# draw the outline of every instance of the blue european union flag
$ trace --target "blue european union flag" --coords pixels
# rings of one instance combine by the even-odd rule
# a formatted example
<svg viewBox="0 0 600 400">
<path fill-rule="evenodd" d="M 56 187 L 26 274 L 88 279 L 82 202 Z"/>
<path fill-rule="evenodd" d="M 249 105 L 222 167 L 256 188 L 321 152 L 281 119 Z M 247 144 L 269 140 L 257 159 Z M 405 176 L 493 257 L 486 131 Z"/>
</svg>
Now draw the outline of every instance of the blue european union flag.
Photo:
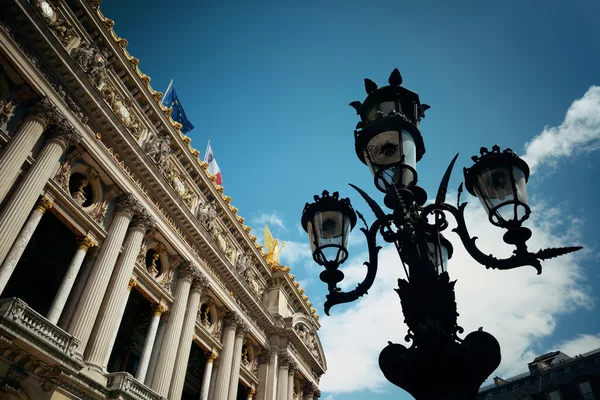
<svg viewBox="0 0 600 400">
<path fill-rule="evenodd" d="M 172 80 L 163 98 L 162 103 L 164 106 L 172 108 L 172 112 L 171 116 L 173 120 L 178 122 L 182 124 L 181 132 L 186 133 L 195 128 L 192 123 L 187 119 L 185 112 L 179 100 L 172 82 Z"/>
</svg>

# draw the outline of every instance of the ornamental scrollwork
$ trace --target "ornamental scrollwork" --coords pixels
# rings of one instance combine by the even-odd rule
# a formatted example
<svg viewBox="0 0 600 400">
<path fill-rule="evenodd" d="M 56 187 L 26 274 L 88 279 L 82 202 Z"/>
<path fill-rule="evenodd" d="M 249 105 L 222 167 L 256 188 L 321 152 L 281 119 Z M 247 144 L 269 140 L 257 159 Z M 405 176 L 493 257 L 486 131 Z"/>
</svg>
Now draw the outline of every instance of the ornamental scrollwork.
<svg viewBox="0 0 600 400">
<path fill-rule="evenodd" d="M 87 75 L 90 82 L 99 88 L 108 80 L 107 70 L 111 67 L 108 61 L 108 53 L 105 49 L 101 49 L 93 45 L 91 45 L 84 42 L 72 52 L 71 56 L 80 66 Z"/>
<path fill-rule="evenodd" d="M 176 192 L 186 204 L 190 209 L 194 203 L 195 197 L 190 191 L 184 182 L 184 178 L 182 176 L 175 168 L 171 167 L 167 173 L 167 177 L 169 180 L 171 185 Z"/>
</svg>

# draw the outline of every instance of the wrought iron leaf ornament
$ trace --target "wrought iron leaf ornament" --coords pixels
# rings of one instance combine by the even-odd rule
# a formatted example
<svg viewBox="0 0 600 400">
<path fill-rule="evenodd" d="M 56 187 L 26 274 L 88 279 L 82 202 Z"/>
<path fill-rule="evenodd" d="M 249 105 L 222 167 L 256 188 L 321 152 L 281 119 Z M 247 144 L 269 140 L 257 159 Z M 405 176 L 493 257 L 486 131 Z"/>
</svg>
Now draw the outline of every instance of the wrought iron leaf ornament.
<svg viewBox="0 0 600 400">
<path fill-rule="evenodd" d="M 378 89 L 378 85 L 373 81 L 367 78 L 364 79 L 366 93 L 369 94 L 370 94 L 374 92 Z"/>
<path fill-rule="evenodd" d="M 453 168 L 456 161 L 460 153 L 457 153 L 452 160 L 447 169 L 443 177 L 438 190 L 435 203 L 437 204 L 441 204 L 445 202 L 447 191 L 447 189 Z"/>
<path fill-rule="evenodd" d="M 362 106 L 362 103 L 359 101 L 354 101 L 348 104 L 355 109 L 358 116 L 359 113 L 360 115 L 360 110 Z"/>
<path fill-rule="evenodd" d="M 392 72 L 388 80 L 388 83 L 392 86 L 399 86 L 403 83 L 402 77 L 398 69 L 396 67 Z"/>
<path fill-rule="evenodd" d="M 573 246 L 571 247 L 553 248 L 549 248 L 538 251 L 534 256 L 541 260 L 545 260 L 563 255 L 580 250 L 584 247 L 580 246 Z"/>
<path fill-rule="evenodd" d="M 373 200 L 368 194 L 361 189 L 356 186 L 352 184 L 348 184 L 352 187 L 359 193 L 368 204 L 371 209 L 374 213 L 377 218 L 383 218 L 385 215 L 384 211 L 381 208 L 378 203 Z"/>
</svg>

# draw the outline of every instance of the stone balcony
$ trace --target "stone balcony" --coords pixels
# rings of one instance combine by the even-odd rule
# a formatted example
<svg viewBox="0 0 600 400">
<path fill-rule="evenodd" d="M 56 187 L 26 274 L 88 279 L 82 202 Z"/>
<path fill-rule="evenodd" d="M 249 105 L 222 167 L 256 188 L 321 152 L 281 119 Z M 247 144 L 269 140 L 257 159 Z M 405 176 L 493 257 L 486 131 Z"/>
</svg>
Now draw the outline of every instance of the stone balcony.
<svg viewBox="0 0 600 400">
<path fill-rule="evenodd" d="M 136 400 L 168 400 L 161 396 L 148 387 L 136 380 L 133 376 L 126 372 L 117 372 L 105 375 L 108 379 L 107 387 L 110 391 L 111 399 Z"/>
<path fill-rule="evenodd" d="M 66 371 L 77 372 L 84 366 L 73 357 L 80 343 L 78 339 L 62 329 L 53 324 L 41 315 L 32 309 L 23 301 L 17 298 L 0 299 L 0 338 L 3 343 L 10 343 L 10 347 L 23 349 L 47 365 L 60 366 Z M 0 347 L 9 347 L 7 344 Z"/>
</svg>

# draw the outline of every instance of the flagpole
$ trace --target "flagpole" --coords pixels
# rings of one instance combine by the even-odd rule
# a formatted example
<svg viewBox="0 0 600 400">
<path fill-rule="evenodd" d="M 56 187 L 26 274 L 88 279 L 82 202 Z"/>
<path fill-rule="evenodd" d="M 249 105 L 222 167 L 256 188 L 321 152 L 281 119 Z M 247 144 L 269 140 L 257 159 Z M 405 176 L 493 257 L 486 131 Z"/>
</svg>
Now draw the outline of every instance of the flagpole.
<svg viewBox="0 0 600 400">
<path fill-rule="evenodd" d="M 206 155 L 208 151 L 210 144 L 210 139 L 209 137 L 205 153 L 204 154 L 204 160 L 206 160 Z"/>
<path fill-rule="evenodd" d="M 172 78 L 164 94 L 162 99 L 161 100 L 161 104 L 163 104 L 167 94 L 171 88 L 172 86 L 173 80 Z"/>
</svg>

